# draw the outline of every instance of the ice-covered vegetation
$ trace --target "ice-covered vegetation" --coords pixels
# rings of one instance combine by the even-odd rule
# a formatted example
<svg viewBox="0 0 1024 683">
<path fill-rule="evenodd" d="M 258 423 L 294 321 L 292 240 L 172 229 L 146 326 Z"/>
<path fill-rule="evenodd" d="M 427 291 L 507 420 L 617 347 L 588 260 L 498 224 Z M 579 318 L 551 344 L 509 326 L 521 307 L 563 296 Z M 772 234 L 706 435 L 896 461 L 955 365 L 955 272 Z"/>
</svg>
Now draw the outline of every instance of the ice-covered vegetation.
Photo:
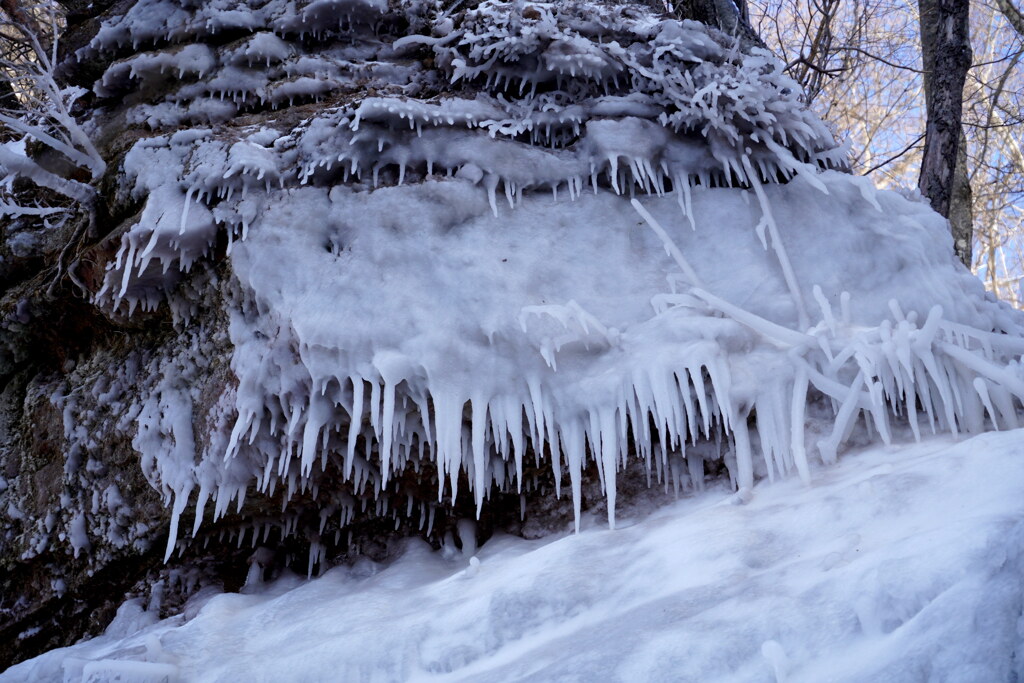
<svg viewBox="0 0 1024 683">
<path fill-rule="evenodd" d="M 701 488 L 707 460 L 723 461 L 736 488 L 749 489 L 757 477 L 808 476 L 813 458 L 830 464 L 854 430 L 889 442 L 894 420 L 920 430 L 962 432 L 1015 426 L 1024 390 L 1022 322 L 955 262 L 944 221 L 927 207 L 843 173 L 845 151 L 799 100 L 798 90 L 771 56 L 697 23 L 664 18 L 637 4 L 486 2 L 451 15 L 430 4 L 337 0 L 181 4 L 168 0 L 140 0 L 124 16 L 105 23 L 79 57 L 128 52 L 95 82 L 98 101 L 130 105 L 128 120 L 153 130 L 123 157 L 123 185 L 144 205 L 137 221 L 125 230 L 94 301 L 116 316 L 170 304 L 179 325 L 188 326 L 197 295 L 179 287 L 185 273 L 224 249 L 235 384 L 213 402 L 225 429 L 202 443 L 194 439 L 194 405 L 211 400 L 174 367 L 136 405 L 136 446 L 149 479 L 174 507 L 170 554 L 183 510 L 195 507 L 193 533 L 254 491 L 279 495 L 285 510 L 252 520 L 238 538 L 254 543 L 273 526 L 288 532 L 312 509 L 320 523 L 310 534 L 313 558 L 360 511 L 398 520 L 396 502 L 427 531 L 435 513 L 416 488 L 428 486 L 439 504 L 470 491 L 478 512 L 493 493 L 530 490 L 538 468 L 552 468 L 558 494 L 565 476 L 579 519 L 583 470 L 596 466 L 614 525 L 617 474 L 632 457 L 643 460 L 651 478 L 683 488 Z M 304 101 L 316 104 L 249 128 L 219 125 L 251 112 Z"/>
<path fill-rule="evenodd" d="M 89 136 L 72 113 L 75 102 L 84 92 L 81 88 L 62 87 L 56 74 L 58 63 L 56 42 L 6 17 L 7 9 L 0 26 L 3 30 L 4 44 L 0 50 L 0 78 L 17 86 L 5 85 L 13 98 L 15 86 L 18 91 L 18 102 L 0 102 L 0 130 L 4 130 L 4 138 L 0 145 L 0 220 L 26 216 L 41 216 L 50 228 L 66 217 L 68 210 L 62 206 L 25 205 L 17 201 L 13 187 L 16 180 L 24 179 L 61 196 L 65 204 L 70 200 L 81 206 L 89 207 L 95 196 L 95 189 L 80 179 L 65 177 L 26 155 L 25 142 L 34 141 L 59 154 L 71 165 L 80 169 L 80 175 L 98 180 L 107 166 Z M 56 35 L 58 15 L 51 7 L 34 7 L 35 20 L 49 29 L 49 35 Z"/>
</svg>

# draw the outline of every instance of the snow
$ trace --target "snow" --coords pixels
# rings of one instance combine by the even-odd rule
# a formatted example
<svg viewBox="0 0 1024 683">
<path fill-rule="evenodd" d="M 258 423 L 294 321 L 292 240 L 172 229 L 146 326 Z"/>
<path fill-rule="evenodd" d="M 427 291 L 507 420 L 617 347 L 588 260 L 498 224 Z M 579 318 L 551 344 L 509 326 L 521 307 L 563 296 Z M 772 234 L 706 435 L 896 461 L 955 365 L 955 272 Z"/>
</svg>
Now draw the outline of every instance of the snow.
<svg viewBox="0 0 1024 683">
<path fill-rule="evenodd" d="M 110 97 L 128 86 L 128 79 L 137 79 L 144 82 L 160 80 L 165 74 L 171 78 L 183 78 L 186 73 L 200 77 L 212 70 L 216 62 L 215 54 L 209 47 L 202 45 L 188 45 L 180 50 L 172 52 L 143 53 L 109 67 L 94 87 L 94 92 L 101 97 Z"/>
<path fill-rule="evenodd" d="M 105 636 L 45 654 L 0 674 L 0 680 L 129 681 L 339 680 L 908 681 L 1007 681 L 1022 675 L 1024 535 L 1024 431 L 985 434 L 957 443 L 942 436 L 909 446 L 874 447 L 846 455 L 834 467 L 814 467 L 812 487 L 795 480 L 758 484 L 743 497 L 716 483 L 707 491 L 652 510 L 637 506 L 614 531 L 588 516 L 582 532 L 529 541 L 505 536 L 493 537 L 470 557 L 451 548 L 436 552 L 411 539 L 400 556 L 386 564 L 361 563 L 332 569 L 310 581 L 291 576 L 235 594 L 201 593 L 177 616 L 158 622 L 136 599 L 125 604 Z"/>
</svg>

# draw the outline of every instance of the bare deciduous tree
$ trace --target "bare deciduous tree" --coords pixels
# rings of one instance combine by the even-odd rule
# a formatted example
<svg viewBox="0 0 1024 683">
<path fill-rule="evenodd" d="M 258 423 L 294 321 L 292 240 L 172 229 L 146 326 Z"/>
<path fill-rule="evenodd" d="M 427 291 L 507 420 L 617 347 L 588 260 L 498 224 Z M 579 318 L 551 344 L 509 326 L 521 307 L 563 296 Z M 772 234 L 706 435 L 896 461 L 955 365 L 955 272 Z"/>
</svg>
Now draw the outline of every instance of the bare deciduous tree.
<svg viewBox="0 0 1024 683">
<path fill-rule="evenodd" d="M 851 164 L 856 173 L 868 175 L 878 184 L 911 192 L 918 184 L 926 135 L 926 79 L 933 70 L 924 63 L 921 47 L 921 16 L 915 4 L 885 0 L 765 0 L 751 4 L 752 23 L 769 45 L 786 63 L 789 73 L 804 86 L 807 102 L 851 142 Z M 1010 0 L 995 0 L 972 5 L 969 26 L 974 51 L 962 91 L 962 128 L 955 158 L 938 155 L 947 165 L 959 157 L 962 162 L 953 168 L 948 214 L 959 254 L 995 294 L 1017 305 L 1021 303 L 1020 284 L 1024 271 L 1024 156 L 1020 149 L 1018 128 L 1024 119 L 1024 78 L 1019 70 L 1024 44 L 1024 17 Z M 959 53 L 942 55 L 964 65 L 966 33 L 960 24 Z M 966 238 L 968 225 L 973 225 L 973 239 Z"/>
<path fill-rule="evenodd" d="M 925 144 L 922 157 L 918 186 L 933 208 L 943 216 L 950 218 L 955 185 L 958 192 L 957 220 L 951 221 L 955 251 L 969 267 L 972 230 L 968 216 L 963 213 L 970 200 L 966 169 L 966 155 L 958 153 L 963 136 L 962 129 L 963 94 L 967 71 L 970 67 L 972 58 L 969 34 L 969 0 L 919 0 L 920 40 L 922 55 L 926 110 Z"/>
</svg>

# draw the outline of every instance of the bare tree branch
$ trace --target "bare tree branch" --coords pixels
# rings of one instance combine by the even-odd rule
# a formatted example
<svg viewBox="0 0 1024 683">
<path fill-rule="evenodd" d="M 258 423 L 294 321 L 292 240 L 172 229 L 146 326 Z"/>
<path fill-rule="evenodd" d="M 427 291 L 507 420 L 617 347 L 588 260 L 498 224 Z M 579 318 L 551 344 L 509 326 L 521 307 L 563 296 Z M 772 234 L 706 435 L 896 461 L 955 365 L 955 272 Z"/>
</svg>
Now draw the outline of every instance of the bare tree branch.
<svg viewBox="0 0 1024 683">
<path fill-rule="evenodd" d="M 926 134 L 922 134 L 918 136 L 908 145 L 896 154 L 864 171 L 861 175 L 869 175 L 873 172 L 904 156 L 909 151 L 917 147 L 924 138 Z"/>
<path fill-rule="evenodd" d="M 1011 26 L 1020 36 L 1024 36 L 1024 15 L 1008 0 L 995 0 L 995 5 L 1007 20 Z"/>
</svg>

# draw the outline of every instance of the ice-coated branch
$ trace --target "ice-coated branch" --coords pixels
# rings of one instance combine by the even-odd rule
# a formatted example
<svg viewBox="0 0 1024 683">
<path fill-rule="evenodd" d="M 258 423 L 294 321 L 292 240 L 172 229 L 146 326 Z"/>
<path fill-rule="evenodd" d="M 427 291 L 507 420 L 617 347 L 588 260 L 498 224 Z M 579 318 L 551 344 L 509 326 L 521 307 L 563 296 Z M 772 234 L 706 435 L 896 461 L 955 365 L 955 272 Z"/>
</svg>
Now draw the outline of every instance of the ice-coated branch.
<svg viewBox="0 0 1024 683">
<path fill-rule="evenodd" d="M 806 329 L 809 324 L 808 316 L 802 293 L 787 252 L 780 236 L 769 201 L 765 193 L 760 180 L 752 167 L 748 156 L 744 154 L 740 157 L 748 180 L 754 189 L 763 213 L 763 218 L 770 234 L 772 247 L 776 254 L 783 272 L 784 278 L 794 302 L 799 318 L 799 324 L 802 329 Z"/>
<path fill-rule="evenodd" d="M 75 164 L 90 171 L 93 180 L 99 179 L 105 171 L 106 163 L 90 139 L 70 111 L 71 105 L 81 89 L 59 87 L 55 75 L 58 50 L 58 27 L 52 10 L 49 17 L 51 39 L 48 50 L 40 36 L 38 23 L 19 22 L 12 27 L 28 44 L 30 54 L 19 59 L 1 58 L 0 65 L 12 81 L 27 80 L 32 86 L 25 94 L 23 106 L 18 111 L 0 112 L 0 121 L 15 131 L 31 137 L 59 152 Z M 52 132 L 29 120 L 34 116 L 49 122 L 55 128 Z"/>
<path fill-rule="evenodd" d="M 0 113 L 0 122 L 4 123 L 14 130 L 31 137 L 61 153 L 77 165 L 89 168 L 93 173 L 94 179 L 102 175 L 105 164 L 98 155 L 94 158 L 57 139 L 39 127 L 28 123 L 22 119 L 13 117 Z"/>
<path fill-rule="evenodd" d="M 12 217 L 23 216 L 47 216 L 64 212 L 66 209 L 54 207 L 26 207 L 17 205 L 0 200 L 0 216 L 8 216 Z"/>
<path fill-rule="evenodd" d="M 698 288 L 702 286 L 696 273 L 687 261 L 678 247 L 664 229 L 639 201 L 635 198 L 630 200 L 632 206 L 662 242 L 666 252 L 674 260 L 693 287 Z"/>
<path fill-rule="evenodd" d="M 0 165 L 10 173 L 29 179 L 38 185 L 52 190 L 77 201 L 84 205 L 90 204 L 95 196 L 95 190 L 90 186 L 72 179 L 64 178 L 44 169 L 34 161 L 27 157 L 14 152 L 4 145 L 0 145 Z"/>
</svg>

